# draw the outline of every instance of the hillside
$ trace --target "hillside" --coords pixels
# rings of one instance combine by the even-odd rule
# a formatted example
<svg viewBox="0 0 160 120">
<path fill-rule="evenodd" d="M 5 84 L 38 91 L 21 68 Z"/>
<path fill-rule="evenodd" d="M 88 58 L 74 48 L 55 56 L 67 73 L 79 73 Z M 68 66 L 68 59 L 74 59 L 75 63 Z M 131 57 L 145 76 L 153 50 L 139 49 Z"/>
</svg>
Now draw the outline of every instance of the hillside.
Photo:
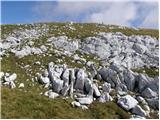
<svg viewBox="0 0 160 120">
<path fill-rule="evenodd" d="M 11 25 L 1 25 L 1 41 L 0 45 L 1 49 L 1 70 L 0 74 L 1 82 L 1 97 L 2 101 L 1 106 L 1 118 L 68 118 L 98 118 L 106 119 L 129 118 L 158 118 L 159 106 L 159 67 L 159 42 L 158 44 L 159 34 L 158 30 L 129 28 L 120 26 L 89 23 L 45 23 L 33 24 Z"/>
</svg>

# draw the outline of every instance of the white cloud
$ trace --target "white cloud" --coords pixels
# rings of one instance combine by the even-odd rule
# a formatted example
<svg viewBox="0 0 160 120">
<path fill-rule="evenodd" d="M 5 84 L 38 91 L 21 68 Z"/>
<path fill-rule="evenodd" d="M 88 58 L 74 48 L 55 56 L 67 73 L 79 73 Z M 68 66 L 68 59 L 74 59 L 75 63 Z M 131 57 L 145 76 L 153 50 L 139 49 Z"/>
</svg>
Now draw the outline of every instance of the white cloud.
<svg viewBox="0 0 160 120">
<path fill-rule="evenodd" d="M 76 21 L 77 19 L 82 22 L 95 22 L 109 24 L 114 24 L 128 26 L 135 26 L 132 24 L 135 24 L 132 22 L 140 22 L 140 23 L 135 25 L 138 27 L 147 27 L 154 28 L 157 26 L 158 22 L 158 13 L 157 8 L 158 10 L 157 2 L 152 3 L 150 2 L 145 2 L 141 0 L 143 2 L 137 2 L 130 0 L 125 0 L 127 1 L 119 2 L 110 2 L 112 1 L 106 2 L 103 1 L 99 2 L 90 2 L 81 1 L 76 2 L 66 1 L 38 2 L 33 8 L 34 14 L 36 14 L 39 21 Z"/>
<path fill-rule="evenodd" d="M 110 4 L 109 8 L 104 10 L 97 13 L 91 14 L 86 20 L 89 22 L 100 22 L 100 23 L 102 22 L 107 24 L 111 24 L 122 25 L 130 26 L 130 21 L 135 19 L 136 15 L 136 9 L 135 5 L 131 2 L 122 2 L 118 3 L 114 3 Z"/>
<path fill-rule="evenodd" d="M 140 27 L 149 28 L 158 28 L 159 27 L 158 22 L 159 24 L 159 19 L 158 21 L 159 17 L 158 14 L 159 16 L 158 11 L 158 4 L 156 4 L 152 6 L 152 10 L 151 8 L 150 10 L 146 15 L 146 16 L 144 20 L 140 26 Z"/>
</svg>

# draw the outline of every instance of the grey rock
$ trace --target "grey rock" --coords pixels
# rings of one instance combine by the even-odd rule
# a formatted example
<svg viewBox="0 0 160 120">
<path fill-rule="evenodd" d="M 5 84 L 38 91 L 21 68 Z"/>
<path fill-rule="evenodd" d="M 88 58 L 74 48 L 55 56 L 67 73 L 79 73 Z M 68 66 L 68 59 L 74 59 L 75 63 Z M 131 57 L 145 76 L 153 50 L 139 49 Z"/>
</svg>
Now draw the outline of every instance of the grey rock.
<svg viewBox="0 0 160 120">
<path fill-rule="evenodd" d="M 152 98 L 146 99 L 149 106 L 155 109 L 159 109 L 159 98 L 157 96 L 156 98 Z"/>
<path fill-rule="evenodd" d="M 109 93 L 105 92 L 104 93 L 103 92 L 101 96 L 100 96 L 98 100 L 100 101 L 98 102 L 104 103 L 112 100 L 111 95 L 110 97 Z"/>
<path fill-rule="evenodd" d="M 85 81 L 84 85 L 86 93 L 90 93 L 89 92 L 92 87 L 92 83 L 94 83 L 88 78 L 86 78 Z"/>
<path fill-rule="evenodd" d="M 15 83 L 12 81 L 9 82 L 9 87 L 12 89 L 16 87 Z"/>
<path fill-rule="evenodd" d="M 86 76 L 84 70 L 83 69 L 79 69 L 78 74 L 77 72 L 76 82 L 74 88 L 75 86 L 75 89 L 83 90 L 84 86 L 84 80 Z"/>
<path fill-rule="evenodd" d="M 133 88 L 134 90 L 136 80 L 134 75 L 132 71 L 128 70 L 127 70 L 123 72 L 124 82 L 125 82 L 128 89 L 128 90 L 133 91 Z"/>
<path fill-rule="evenodd" d="M 148 114 L 138 105 L 136 105 L 132 110 L 131 112 L 134 114 L 144 117 Z"/>
<path fill-rule="evenodd" d="M 63 72 L 62 77 L 63 82 L 64 80 L 64 85 L 68 85 L 69 83 L 69 69 L 67 69 Z"/>
<path fill-rule="evenodd" d="M 102 85 L 103 92 L 105 92 L 110 93 L 111 91 L 111 84 L 106 82 Z"/>
<path fill-rule="evenodd" d="M 142 45 L 135 43 L 133 46 L 133 48 L 137 53 L 142 54 L 148 49 L 143 45 Z"/>
<path fill-rule="evenodd" d="M 62 89 L 61 92 L 62 95 L 65 96 L 66 96 L 70 87 L 70 86 L 65 85 Z"/>
<path fill-rule="evenodd" d="M 152 98 L 157 97 L 158 96 L 156 92 L 152 91 L 150 88 L 146 88 L 141 94 L 143 97 Z"/>
</svg>

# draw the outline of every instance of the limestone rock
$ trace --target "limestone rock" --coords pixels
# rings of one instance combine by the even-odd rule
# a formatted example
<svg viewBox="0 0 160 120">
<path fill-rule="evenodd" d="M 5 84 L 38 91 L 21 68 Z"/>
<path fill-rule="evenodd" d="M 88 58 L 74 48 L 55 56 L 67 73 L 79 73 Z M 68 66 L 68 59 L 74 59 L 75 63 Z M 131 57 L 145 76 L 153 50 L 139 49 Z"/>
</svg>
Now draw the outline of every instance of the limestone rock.
<svg viewBox="0 0 160 120">
<path fill-rule="evenodd" d="M 93 97 L 91 96 L 87 96 L 89 97 L 77 98 L 76 99 L 79 103 L 83 105 L 83 104 L 87 104 L 85 105 L 90 104 L 93 102 Z"/>
<path fill-rule="evenodd" d="M 20 83 L 18 87 L 19 88 L 24 88 L 24 83 Z"/>
<path fill-rule="evenodd" d="M 157 97 L 158 96 L 156 92 L 153 91 L 149 88 L 147 88 L 141 93 L 143 97 L 152 98 Z"/>
<path fill-rule="evenodd" d="M 119 101 L 117 103 L 124 109 L 128 111 L 133 108 L 138 104 L 138 101 L 134 98 L 129 95 L 125 95 L 127 96 L 124 96 L 117 100 Z"/>
<path fill-rule="evenodd" d="M 71 103 L 73 107 L 81 107 L 81 104 L 79 102 L 75 101 L 74 101 Z"/>
<path fill-rule="evenodd" d="M 84 88 L 84 80 L 86 76 L 84 70 L 83 69 L 79 69 L 78 74 L 77 72 L 76 82 L 74 88 L 75 86 L 75 89 L 83 90 Z"/>
<path fill-rule="evenodd" d="M 17 77 L 17 76 L 14 72 L 13 74 L 7 77 L 6 75 L 4 78 L 4 79 L 6 82 L 10 82 L 15 80 Z"/>
<path fill-rule="evenodd" d="M 93 87 L 93 93 L 96 97 L 100 97 L 101 94 L 97 86 L 95 85 L 97 84 L 93 84 L 92 89 Z"/>
<path fill-rule="evenodd" d="M 138 105 L 137 105 L 132 109 L 132 113 L 140 116 L 144 117 L 148 114 Z"/>
<path fill-rule="evenodd" d="M 111 84 L 106 82 L 102 85 L 102 87 L 103 91 L 109 93 L 110 93 L 111 89 Z"/>
</svg>

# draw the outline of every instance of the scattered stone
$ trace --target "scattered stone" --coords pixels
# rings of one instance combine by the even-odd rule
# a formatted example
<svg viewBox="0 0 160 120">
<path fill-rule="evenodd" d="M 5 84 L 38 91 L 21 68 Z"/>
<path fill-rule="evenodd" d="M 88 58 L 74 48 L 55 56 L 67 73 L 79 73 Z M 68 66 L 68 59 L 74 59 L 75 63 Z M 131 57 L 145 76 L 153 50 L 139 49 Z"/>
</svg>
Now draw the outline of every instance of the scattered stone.
<svg viewBox="0 0 160 120">
<path fill-rule="evenodd" d="M 75 101 L 74 101 L 71 103 L 73 107 L 81 107 L 81 104 L 79 102 Z"/>
<path fill-rule="evenodd" d="M 24 88 L 24 83 L 20 83 L 18 87 L 19 88 Z"/>
</svg>

